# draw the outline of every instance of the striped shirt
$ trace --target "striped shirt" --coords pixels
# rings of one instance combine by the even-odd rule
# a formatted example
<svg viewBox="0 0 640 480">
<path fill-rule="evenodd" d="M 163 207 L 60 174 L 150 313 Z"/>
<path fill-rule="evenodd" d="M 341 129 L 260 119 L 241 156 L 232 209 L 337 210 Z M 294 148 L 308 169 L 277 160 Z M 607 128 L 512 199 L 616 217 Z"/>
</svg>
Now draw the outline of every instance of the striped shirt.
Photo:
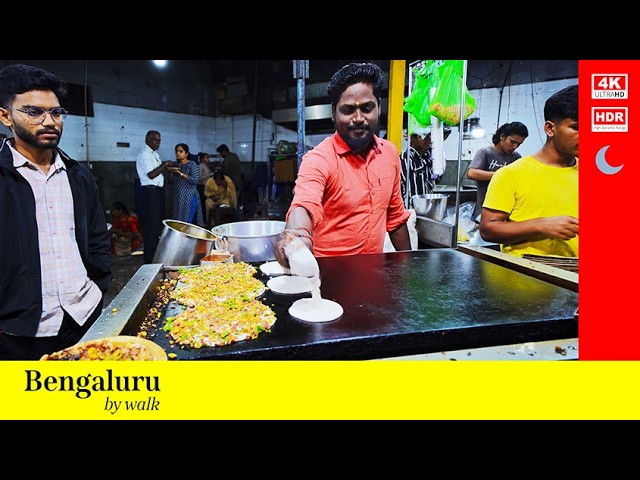
<svg viewBox="0 0 640 480">
<path fill-rule="evenodd" d="M 412 196 L 417 195 L 433 193 L 435 185 L 435 181 L 433 173 L 433 160 L 429 150 L 422 154 L 415 148 L 409 146 L 408 150 L 403 151 L 400 157 L 401 169 L 401 187 L 402 197 L 406 208 L 410 209 L 414 208 Z M 407 159 L 407 152 L 409 156 Z"/>
<path fill-rule="evenodd" d="M 84 324 L 98 305 L 102 297 L 102 293 L 97 285 L 89 279 L 81 258 L 75 236 L 74 209 L 73 198 L 64 164 L 57 153 L 54 163 L 47 174 L 11 147 L 14 165 L 18 171 L 30 184 L 35 198 L 42 283 L 41 287 L 43 303 L 41 320 L 36 335 L 38 337 L 56 336 L 59 331 L 65 310 L 80 325 Z"/>
</svg>

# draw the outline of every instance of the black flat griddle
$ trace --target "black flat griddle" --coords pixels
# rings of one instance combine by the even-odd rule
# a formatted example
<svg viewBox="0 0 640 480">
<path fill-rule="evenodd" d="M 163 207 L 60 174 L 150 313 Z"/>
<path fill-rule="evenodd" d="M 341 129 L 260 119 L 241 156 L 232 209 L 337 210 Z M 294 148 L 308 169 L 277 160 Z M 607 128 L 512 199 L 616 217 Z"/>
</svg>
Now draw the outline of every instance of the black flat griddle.
<svg viewBox="0 0 640 480">
<path fill-rule="evenodd" d="M 171 302 L 156 327 L 149 330 L 147 337 L 181 360 L 349 360 L 368 359 L 577 337 L 578 323 L 574 315 L 578 306 L 578 296 L 575 292 L 486 261 L 456 250 L 446 248 L 377 254 L 319 258 L 322 297 L 338 302 L 345 310 L 341 319 L 324 323 L 309 323 L 292 318 L 287 311 L 294 301 L 311 295 L 280 295 L 268 290 L 260 298 L 274 310 L 278 319 L 270 331 L 260 334 L 258 338 L 220 347 L 191 348 L 171 345 L 162 327 L 167 315 L 174 315 L 182 306 Z M 258 269 L 257 276 L 266 284 L 269 278 Z"/>
</svg>

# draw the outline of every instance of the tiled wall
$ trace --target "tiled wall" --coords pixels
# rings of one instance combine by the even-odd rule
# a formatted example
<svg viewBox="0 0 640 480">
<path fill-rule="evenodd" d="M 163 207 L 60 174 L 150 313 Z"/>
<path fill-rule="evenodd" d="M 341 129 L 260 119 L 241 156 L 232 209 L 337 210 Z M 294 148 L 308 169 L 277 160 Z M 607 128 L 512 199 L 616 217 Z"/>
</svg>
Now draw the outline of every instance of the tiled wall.
<svg viewBox="0 0 640 480">
<path fill-rule="evenodd" d="M 570 79 L 509 86 L 505 87 L 501 95 L 500 90 L 496 88 L 469 91 L 476 101 L 476 110 L 470 117 L 478 117 L 485 130 L 485 136 L 478 139 L 462 140 L 462 160 L 471 160 L 478 149 L 492 144 L 491 140 L 493 135 L 500 126 L 507 122 L 519 121 L 527 125 L 529 136 L 517 151 L 523 156 L 530 155 L 538 151 L 544 143 L 545 137 L 542 127 L 544 123 L 543 111 L 545 101 L 554 93 L 567 86 L 577 84 L 577 78 Z M 459 145 L 458 128 L 453 128 L 450 137 L 444 142 L 443 146 L 447 160 L 458 159 Z"/>
<path fill-rule="evenodd" d="M 470 117 L 479 117 L 481 125 L 485 128 L 485 134 L 482 138 L 460 141 L 457 127 L 452 127 L 452 133 L 444 143 L 443 147 L 448 163 L 458 160 L 460 150 L 462 162 L 468 163 L 478 149 L 492 144 L 492 136 L 501 125 L 508 122 L 519 121 L 525 124 L 529 131 L 529 136 L 517 151 L 523 156 L 532 154 L 539 150 L 545 141 L 544 134 L 542 127 L 544 123 L 543 112 L 544 104 L 548 97 L 562 88 L 577 83 L 577 78 L 562 80 L 507 86 L 502 91 L 496 88 L 469 91 L 476 101 L 476 109 Z M 312 135 L 306 137 L 306 145 L 315 146 L 326 136 L 320 135 Z M 380 134 L 383 137 L 387 130 L 381 129 Z M 402 144 L 405 149 L 407 142 L 405 137 Z"/>
<path fill-rule="evenodd" d="M 297 143 L 297 132 L 275 125 L 268 119 L 258 118 L 255 128 L 255 154 L 253 153 L 254 133 L 254 120 L 252 115 L 211 117 L 158 111 L 99 103 L 94 103 L 95 116 L 87 118 L 71 115 L 66 119 L 60 147 L 75 159 L 89 162 L 100 182 L 105 209 L 115 200 L 121 200 L 135 208 L 135 157 L 144 144 L 145 133 L 150 129 L 159 130 L 162 136 L 162 143 L 159 151 L 162 159 L 175 159 L 174 148 L 177 143 L 187 143 L 194 154 L 200 151 L 214 153 L 217 146 L 224 143 L 239 155 L 245 177 L 251 177 L 252 158 L 258 163 L 267 161 L 269 149 L 275 149 L 280 140 Z M 485 130 L 484 138 L 460 141 L 457 128 L 453 128 L 452 134 L 443 145 L 448 163 L 459 158 L 459 151 L 463 161 L 470 161 L 477 149 L 490 144 L 492 135 L 501 124 L 517 120 L 523 122 L 529 128 L 529 136 L 518 150 L 523 156 L 535 153 L 545 141 L 542 129 L 544 103 L 550 95 L 564 87 L 576 83 L 577 78 L 540 83 L 506 86 L 502 91 L 496 88 L 470 91 L 478 106 L 472 117 L 477 116 Z M 326 135 L 307 135 L 305 144 L 310 147 L 317 145 Z M 10 136 L 12 132 L 0 125 L 0 134 Z"/>
<path fill-rule="evenodd" d="M 95 162 L 125 162 L 134 161 L 140 149 L 145 145 L 144 140 L 146 132 L 151 129 L 158 130 L 163 137 L 159 152 L 162 159 L 175 159 L 174 147 L 178 143 L 187 143 L 194 154 L 203 151 L 214 154 L 218 145 L 225 143 L 240 156 L 241 162 L 251 162 L 253 138 L 253 115 L 221 117 L 210 117 L 149 110 L 102 104 L 94 104 L 95 117 L 89 117 L 86 129 L 84 117 L 69 115 L 66 120 L 60 147 L 77 160 Z M 255 161 L 266 161 L 269 149 L 275 148 L 279 140 L 296 141 L 297 133 L 274 124 L 268 119 L 259 118 L 256 124 L 255 145 Z"/>
<path fill-rule="evenodd" d="M 162 133 L 161 158 L 174 159 L 174 145 L 183 141 L 189 145 L 193 153 L 200 151 L 215 153 L 215 148 L 223 142 L 238 154 L 243 162 L 252 162 L 253 115 L 210 117 L 149 110 L 94 103 L 95 117 L 88 117 L 86 129 L 84 117 L 69 115 L 65 123 L 65 130 L 61 143 L 62 148 L 78 160 L 95 162 L 106 161 L 133 161 L 138 150 L 144 146 L 144 135 L 148 129 L 157 129 Z M 544 103 L 551 94 L 566 86 L 577 83 L 577 78 L 547 82 L 508 86 L 501 91 L 497 88 L 470 91 L 477 103 L 477 110 L 471 115 L 479 117 L 485 131 L 485 138 L 462 141 L 462 159 L 470 159 L 478 148 L 491 144 L 491 136 L 502 123 L 518 120 L 528 126 L 530 135 L 518 151 L 525 156 L 538 150 L 544 141 L 542 129 Z M 256 124 L 255 161 L 266 161 L 269 149 L 275 148 L 280 139 L 297 143 L 297 132 L 275 125 L 268 119 L 259 118 Z M 458 139 L 458 129 L 454 127 L 452 134 L 443 146 L 447 159 L 457 159 L 459 150 Z M 316 146 L 327 135 L 307 135 L 305 145 Z M 12 134 L 4 126 L 0 126 L 0 133 L 8 136 Z M 119 147 L 117 142 L 128 143 L 130 147 Z"/>
<path fill-rule="evenodd" d="M 123 201 L 131 210 L 136 210 L 136 179 L 135 160 L 138 153 L 145 144 L 144 140 L 147 130 L 154 129 L 161 133 L 162 141 L 159 152 L 163 160 L 175 160 L 174 148 L 177 143 L 186 143 L 194 154 L 204 151 L 215 155 L 217 146 L 223 143 L 239 155 L 245 178 L 250 178 L 252 170 L 252 154 L 256 163 L 266 162 L 270 149 L 275 149 L 280 140 L 297 142 L 297 133 L 274 124 L 268 119 L 259 118 L 256 123 L 255 142 L 255 154 L 253 154 L 253 115 L 218 117 L 209 117 L 148 110 L 96 103 L 94 107 L 95 116 L 89 118 L 85 129 L 85 117 L 69 115 L 65 122 L 60 147 L 73 158 L 84 162 L 88 160 L 94 173 L 100 184 L 104 208 L 108 210 L 113 200 Z M 171 187 L 165 190 L 167 213 L 171 212 Z"/>
</svg>

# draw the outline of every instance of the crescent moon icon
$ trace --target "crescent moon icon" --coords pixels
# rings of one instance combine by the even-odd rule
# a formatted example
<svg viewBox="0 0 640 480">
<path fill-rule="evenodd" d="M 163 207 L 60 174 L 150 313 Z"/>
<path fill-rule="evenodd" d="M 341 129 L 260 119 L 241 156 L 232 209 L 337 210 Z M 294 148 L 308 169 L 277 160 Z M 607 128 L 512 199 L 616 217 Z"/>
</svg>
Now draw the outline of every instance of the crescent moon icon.
<svg viewBox="0 0 640 480">
<path fill-rule="evenodd" d="M 605 154 L 610 145 L 608 145 L 601 148 L 598 152 L 595 159 L 596 165 L 601 172 L 607 175 L 612 175 L 618 173 L 622 169 L 623 165 L 617 166 L 612 166 L 606 161 Z"/>
</svg>

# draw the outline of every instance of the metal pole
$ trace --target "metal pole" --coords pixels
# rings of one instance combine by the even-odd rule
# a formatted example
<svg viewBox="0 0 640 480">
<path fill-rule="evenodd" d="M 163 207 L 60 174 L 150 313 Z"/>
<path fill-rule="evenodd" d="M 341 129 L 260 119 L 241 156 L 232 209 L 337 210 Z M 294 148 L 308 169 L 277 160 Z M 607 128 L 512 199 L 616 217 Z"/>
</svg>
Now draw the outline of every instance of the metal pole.
<svg viewBox="0 0 640 480">
<path fill-rule="evenodd" d="M 296 80 L 297 78 L 297 159 L 298 169 L 300 168 L 302 157 L 305 152 L 305 81 L 308 77 L 309 67 L 309 60 L 293 60 L 293 75 Z"/>
<path fill-rule="evenodd" d="M 464 125 L 465 101 L 467 70 L 467 60 L 463 60 L 463 67 L 460 106 L 460 122 L 458 126 L 459 132 L 459 143 L 458 152 L 457 173 L 456 190 L 455 213 L 455 221 L 452 236 L 452 248 L 457 247 L 457 242 L 459 218 L 460 191 L 461 189 L 461 168 L 462 144 Z"/>
<path fill-rule="evenodd" d="M 251 170 L 251 195 L 254 196 L 255 182 L 255 160 L 257 120 L 258 89 L 258 60 L 256 60 L 254 70 L 254 95 L 253 118 L 252 148 L 251 163 L 252 163 Z M 243 204 L 247 202 L 243 197 L 242 186 L 241 184 L 241 192 L 238 192 Z M 243 213 L 245 211 L 243 206 Z M 268 204 L 268 197 L 267 202 Z"/>
<path fill-rule="evenodd" d="M 405 196 L 404 200 L 405 208 L 409 208 L 409 177 L 410 163 L 409 159 L 410 147 L 410 139 L 409 128 L 407 128 L 406 152 L 405 163 Z M 412 93 L 414 81 L 414 73 L 415 69 L 419 69 L 423 63 L 424 59 L 416 62 L 411 63 L 408 70 L 408 97 Z M 407 113 L 407 124 L 409 127 L 409 117 L 410 113 Z M 400 151 L 402 155 L 403 150 L 401 146 Z"/>
</svg>

